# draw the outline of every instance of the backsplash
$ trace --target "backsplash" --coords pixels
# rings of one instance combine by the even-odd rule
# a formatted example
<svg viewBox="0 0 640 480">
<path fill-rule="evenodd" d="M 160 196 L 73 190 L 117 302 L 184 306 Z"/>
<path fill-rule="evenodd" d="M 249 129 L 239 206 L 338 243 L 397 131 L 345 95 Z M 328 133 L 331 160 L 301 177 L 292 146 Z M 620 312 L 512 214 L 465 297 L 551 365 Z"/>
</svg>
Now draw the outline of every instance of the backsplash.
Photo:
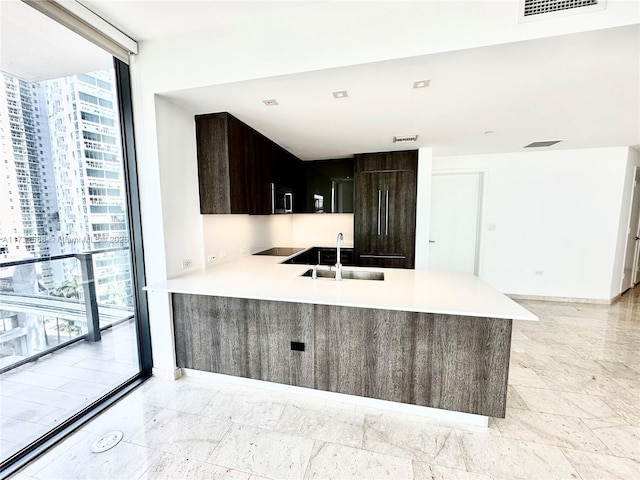
<svg viewBox="0 0 640 480">
<path fill-rule="evenodd" d="M 223 214 L 219 215 L 202 215 L 203 221 L 205 263 L 210 255 L 216 256 L 215 264 L 275 246 L 289 246 L 292 242 L 291 215 L 234 215 Z M 207 266 L 212 264 L 208 261 Z"/>
<path fill-rule="evenodd" d="M 252 254 L 271 247 L 282 247 L 302 245 L 307 246 L 334 246 L 338 232 L 344 233 L 344 246 L 353 246 L 354 237 L 353 214 L 304 214 L 282 215 L 236 215 L 222 214 L 220 215 L 202 215 L 204 242 L 205 265 L 209 266 L 230 260 L 240 256 Z M 210 255 L 216 257 L 213 262 L 206 261 Z"/>
<path fill-rule="evenodd" d="M 294 244 L 299 244 L 319 246 L 330 246 L 335 245 L 337 234 L 342 231 L 344 238 L 344 245 L 349 246 L 353 246 L 354 238 L 354 215 L 348 214 L 298 214 L 292 215 L 292 232 Z"/>
</svg>

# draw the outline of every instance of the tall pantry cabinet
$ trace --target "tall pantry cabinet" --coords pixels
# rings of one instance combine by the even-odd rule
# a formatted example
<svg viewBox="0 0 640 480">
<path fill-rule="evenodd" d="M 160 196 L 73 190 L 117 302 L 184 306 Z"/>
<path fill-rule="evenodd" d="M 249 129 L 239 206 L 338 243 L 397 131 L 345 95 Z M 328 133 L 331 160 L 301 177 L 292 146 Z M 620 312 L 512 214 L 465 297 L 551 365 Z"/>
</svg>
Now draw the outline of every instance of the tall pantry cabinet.
<svg viewBox="0 0 640 480">
<path fill-rule="evenodd" d="M 355 170 L 354 247 L 357 265 L 365 266 L 415 268 L 415 242 L 417 183 L 417 150 L 412 151 L 390 152 L 367 154 L 359 154 L 355 156 Z"/>
</svg>

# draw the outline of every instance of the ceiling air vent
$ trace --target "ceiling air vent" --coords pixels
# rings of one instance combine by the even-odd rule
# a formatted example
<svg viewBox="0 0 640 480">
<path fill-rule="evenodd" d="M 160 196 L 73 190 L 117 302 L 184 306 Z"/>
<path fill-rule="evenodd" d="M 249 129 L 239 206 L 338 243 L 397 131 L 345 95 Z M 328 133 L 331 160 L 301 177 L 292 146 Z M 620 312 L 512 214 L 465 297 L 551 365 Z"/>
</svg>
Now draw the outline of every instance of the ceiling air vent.
<svg viewBox="0 0 640 480">
<path fill-rule="evenodd" d="M 402 136 L 394 136 L 393 139 L 393 143 L 399 143 L 416 142 L 418 137 L 418 135 L 406 135 Z"/>
<path fill-rule="evenodd" d="M 589 12 L 597 10 L 603 10 L 606 5 L 606 0 L 520 0 L 519 22 L 524 22 L 549 18 Z"/>
<path fill-rule="evenodd" d="M 562 141 L 560 140 L 555 140 L 553 141 L 539 141 L 531 143 L 525 146 L 524 148 L 531 148 L 548 147 L 556 144 Z"/>
</svg>

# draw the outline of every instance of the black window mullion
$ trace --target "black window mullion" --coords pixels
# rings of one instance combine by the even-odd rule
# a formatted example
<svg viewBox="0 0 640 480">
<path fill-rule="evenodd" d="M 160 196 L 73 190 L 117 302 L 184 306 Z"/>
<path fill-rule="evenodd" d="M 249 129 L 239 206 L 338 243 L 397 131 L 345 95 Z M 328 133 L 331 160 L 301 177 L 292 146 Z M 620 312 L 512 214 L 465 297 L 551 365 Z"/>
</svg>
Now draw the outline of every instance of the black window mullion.
<svg viewBox="0 0 640 480">
<path fill-rule="evenodd" d="M 130 259 L 132 267 L 132 278 L 135 302 L 136 324 L 139 349 L 140 368 L 142 374 L 150 374 L 152 366 L 151 344 L 147 296 L 143 288 L 146 282 L 144 262 L 144 254 L 139 196 L 139 187 L 135 149 L 134 126 L 131 90 L 129 65 L 114 57 L 114 64 L 120 120 L 123 162 L 128 210 L 128 218 L 130 242 Z"/>
</svg>

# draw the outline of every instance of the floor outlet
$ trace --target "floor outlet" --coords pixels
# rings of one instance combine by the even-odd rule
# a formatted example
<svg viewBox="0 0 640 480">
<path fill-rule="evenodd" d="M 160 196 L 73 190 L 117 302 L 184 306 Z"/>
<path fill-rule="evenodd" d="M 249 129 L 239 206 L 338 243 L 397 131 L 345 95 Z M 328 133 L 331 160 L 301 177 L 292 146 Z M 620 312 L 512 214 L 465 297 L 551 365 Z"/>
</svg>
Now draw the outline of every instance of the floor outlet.
<svg viewBox="0 0 640 480">
<path fill-rule="evenodd" d="M 182 267 L 183 269 L 187 269 L 191 267 L 192 265 L 192 260 L 190 259 L 186 259 L 182 261 Z"/>
<path fill-rule="evenodd" d="M 123 432 L 119 431 L 113 431 L 104 435 L 93 443 L 90 450 L 94 453 L 101 453 L 109 450 L 114 447 L 122 440 L 123 436 Z"/>
</svg>

